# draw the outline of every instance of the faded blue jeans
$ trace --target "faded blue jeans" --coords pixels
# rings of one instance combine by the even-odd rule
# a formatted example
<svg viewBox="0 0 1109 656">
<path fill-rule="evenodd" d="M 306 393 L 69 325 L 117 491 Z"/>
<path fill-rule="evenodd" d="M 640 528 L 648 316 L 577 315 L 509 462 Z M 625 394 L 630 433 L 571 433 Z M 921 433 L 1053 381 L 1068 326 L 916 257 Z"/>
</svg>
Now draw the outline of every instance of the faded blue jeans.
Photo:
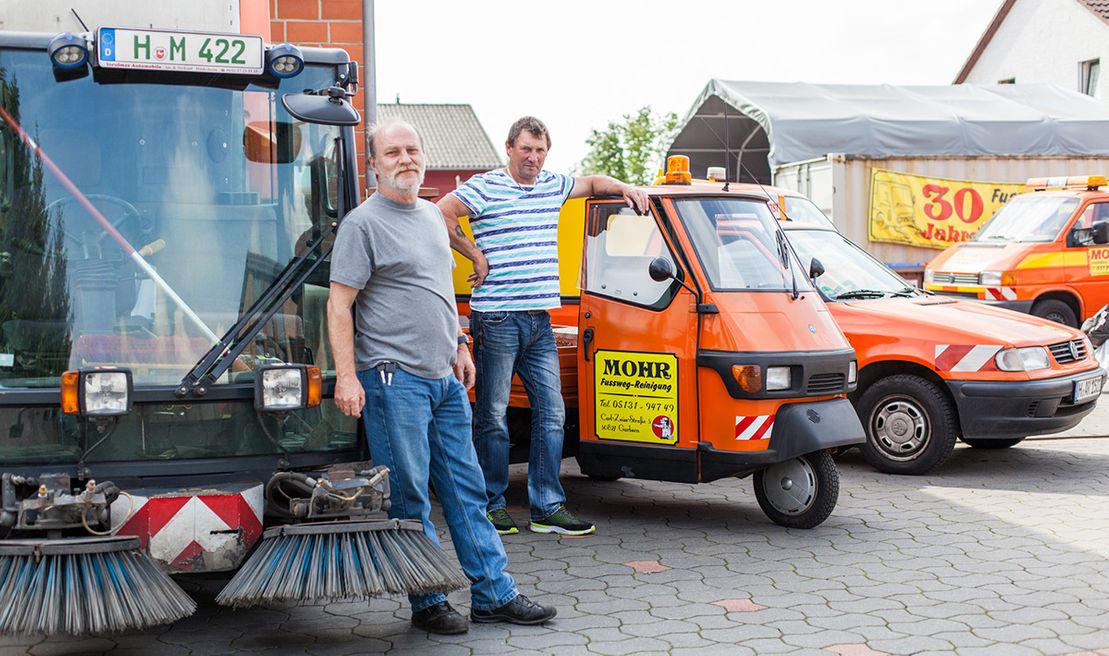
<svg viewBox="0 0 1109 656">
<path fill-rule="evenodd" d="M 517 373 L 525 386 L 532 412 L 532 424 L 528 474 L 528 489 L 531 517 L 535 521 L 545 518 L 565 502 L 565 495 L 559 479 L 564 437 L 565 409 L 562 396 L 558 355 L 549 315 L 544 311 L 484 312 L 471 311 L 470 318 L 477 377 L 474 441 L 485 480 L 488 511 L 506 506 L 504 495 L 508 485 L 509 436 L 506 416 L 513 374 Z"/>
<path fill-rule="evenodd" d="M 389 517 L 421 520 L 427 537 L 435 544 L 439 543 L 430 515 L 428 484 L 430 480 L 440 501 L 460 564 L 471 583 L 471 608 L 490 611 L 506 604 L 518 595 L 514 581 L 506 571 L 507 557 L 500 538 L 485 515 L 485 497 L 482 476 L 472 442 L 470 405 L 465 388 L 454 376 L 427 380 L 397 368 L 391 385 L 384 384 L 376 368 L 358 372 L 358 377 L 366 393 L 363 419 L 373 462 L 389 468 L 390 496 Z M 448 599 L 444 594 L 409 595 L 413 613 Z"/>
</svg>

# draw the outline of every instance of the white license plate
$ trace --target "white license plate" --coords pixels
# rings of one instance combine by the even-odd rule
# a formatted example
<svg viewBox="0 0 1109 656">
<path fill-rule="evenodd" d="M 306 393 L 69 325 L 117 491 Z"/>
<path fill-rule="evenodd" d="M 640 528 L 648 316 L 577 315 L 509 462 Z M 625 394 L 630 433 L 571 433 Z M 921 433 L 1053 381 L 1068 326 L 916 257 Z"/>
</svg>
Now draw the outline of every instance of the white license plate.
<svg viewBox="0 0 1109 656">
<path fill-rule="evenodd" d="M 111 68 L 223 73 L 257 75 L 262 74 L 264 45 L 262 37 L 255 35 L 179 32 L 102 27 L 98 29 L 97 58 L 100 67 Z"/>
<path fill-rule="evenodd" d="M 1099 396 L 1101 392 L 1103 383 L 1103 378 L 1100 376 L 1078 381 L 1075 382 L 1073 402 L 1078 403 L 1086 402 Z"/>
</svg>

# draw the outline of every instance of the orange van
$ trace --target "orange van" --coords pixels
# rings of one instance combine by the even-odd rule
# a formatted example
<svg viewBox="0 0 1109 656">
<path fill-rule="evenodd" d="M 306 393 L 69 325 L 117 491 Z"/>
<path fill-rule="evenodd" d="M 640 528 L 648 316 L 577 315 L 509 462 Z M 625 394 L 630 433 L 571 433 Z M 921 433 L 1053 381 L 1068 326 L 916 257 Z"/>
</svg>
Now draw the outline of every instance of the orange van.
<svg viewBox="0 0 1109 656">
<path fill-rule="evenodd" d="M 925 269 L 924 288 L 942 295 L 976 299 L 994 305 L 1032 314 L 1074 327 L 1109 302 L 1109 192 L 1102 190 L 1107 184 L 1105 176 L 1073 176 L 1069 177 L 1029 179 L 1027 186 L 1031 192 L 1014 196 L 968 241 L 953 245 L 934 258 Z"/>
<path fill-rule="evenodd" d="M 784 526 L 807 528 L 820 524 L 833 510 L 838 494 L 838 474 L 830 452 L 863 442 L 862 426 L 845 395 L 855 388 L 856 356 L 788 246 L 764 195 L 689 182 L 687 169 L 672 174 L 670 183 L 644 188 L 651 200 L 649 215 L 636 215 L 621 199 L 593 198 L 568 206 L 563 227 L 581 230 L 562 242 L 562 254 L 578 250 L 562 264 L 581 267 L 563 280 L 579 298 L 555 315 L 568 416 L 578 418 L 577 460 L 584 475 L 606 481 L 626 477 L 694 483 L 752 475 L 758 503 L 769 518 Z M 466 313 L 468 261 L 460 258 L 457 277 L 461 312 Z M 526 418 L 526 396 L 518 386 L 512 400 Z M 529 430 L 510 431 L 514 440 L 527 440 Z"/>
<path fill-rule="evenodd" d="M 1052 433 L 1072 428 L 1094 409 L 1106 377 L 1093 355 L 1091 345 L 1081 331 L 1040 318 L 974 302 L 920 292 L 825 222 L 805 221 L 816 207 L 803 197 L 790 196 L 785 199 L 788 239 L 804 264 L 809 265 L 816 287 L 857 353 L 859 368 L 857 389 L 850 396 L 868 437 L 861 451 L 868 462 L 883 472 L 921 475 L 943 462 L 952 451 L 958 438 L 972 447 L 991 449 L 1011 447 L 1030 435 Z"/>
</svg>

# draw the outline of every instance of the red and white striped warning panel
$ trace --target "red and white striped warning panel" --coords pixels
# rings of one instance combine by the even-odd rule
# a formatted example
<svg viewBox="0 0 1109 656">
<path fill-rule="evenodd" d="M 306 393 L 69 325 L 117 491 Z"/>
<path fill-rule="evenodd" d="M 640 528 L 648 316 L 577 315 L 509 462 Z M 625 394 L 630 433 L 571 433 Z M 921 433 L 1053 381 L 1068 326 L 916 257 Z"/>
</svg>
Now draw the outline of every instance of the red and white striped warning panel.
<svg viewBox="0 0 1109 656">
<path fill-rule="evenodd" d="M 1003 347 L 996 345 L 958 345 L 936 344 L 935 349 L 935 365 L 937 370 L 955 372 L 998 371 L 994 357 Z"/>
<path fill-rule="evenodd" d="M 736 416 L 735 435 L 737 440 L 770 440 L 775 415 L 770 415 L 748 416 Z"/>
<path fill-rule="evenodd" d="M 985 297 L 989 300 L 1012 301 L 1017 299 L 1017 294 L 1015 289 L 1011 287 L 1002 287 L 998 288 L 994 287 L 987 287 L 985 290 Z"/>
<path fill-rule="evenodd" d="M 133 495 L 133 504 L 123 494 L 111 507 L 113 529 L 121 524 L 117 534 L 138 536 L 143 547 L 148 547 L 150 555 L 165 569 L 171 573 L 228 571 L 238 567 L 260 536 L 263 528 L 263 489 L 261 484 L 233 484 L 217 489 L 204 489 L 202 493 L 190 494 L 190 490 L 127 490 Z"/>
</svg>

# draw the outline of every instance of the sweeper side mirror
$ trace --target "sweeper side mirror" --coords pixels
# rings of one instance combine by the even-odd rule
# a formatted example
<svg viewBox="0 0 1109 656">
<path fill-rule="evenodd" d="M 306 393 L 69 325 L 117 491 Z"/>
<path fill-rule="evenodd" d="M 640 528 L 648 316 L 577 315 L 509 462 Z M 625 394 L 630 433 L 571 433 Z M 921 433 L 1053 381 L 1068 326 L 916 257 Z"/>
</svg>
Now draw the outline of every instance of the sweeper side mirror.
<svg viewBox="0 0 1109 656">
<path fill-rule="evenodd" d="M 316 92 L 290 93 L 282 95 L 282 103 L 288 112 L 297 119 L 309 123 L 343 126 L 354 126 L 360 122 L 360 116 L 358 112 L 346 99 L 347 92 L 339 87 L 331 87 Z"/>
</svg>

